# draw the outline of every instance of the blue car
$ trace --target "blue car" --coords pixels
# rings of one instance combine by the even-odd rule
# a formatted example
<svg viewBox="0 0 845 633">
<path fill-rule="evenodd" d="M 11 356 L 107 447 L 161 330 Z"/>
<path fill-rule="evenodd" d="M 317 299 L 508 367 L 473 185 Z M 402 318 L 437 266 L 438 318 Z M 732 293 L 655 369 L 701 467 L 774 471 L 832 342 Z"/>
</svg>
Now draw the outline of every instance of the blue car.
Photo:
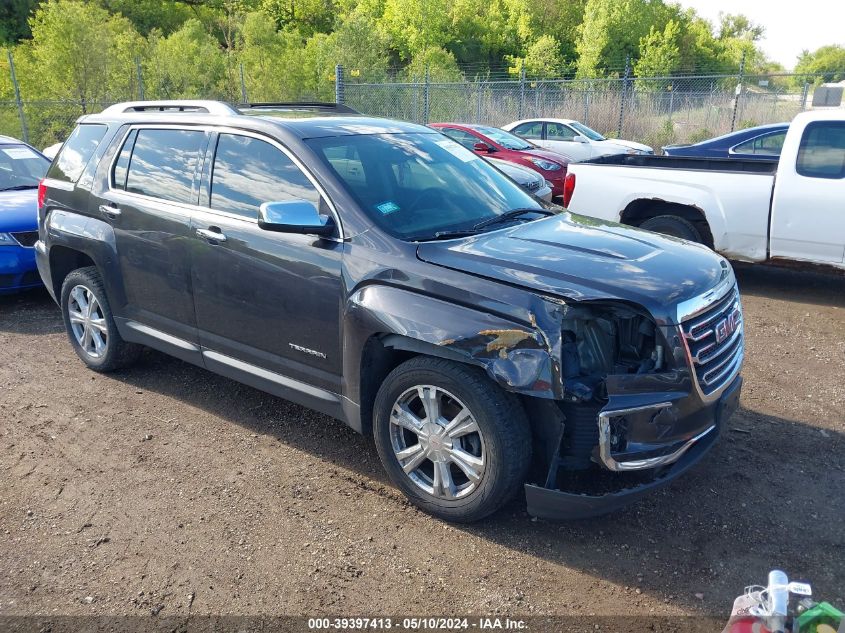
<svg viewBox="0 0 845 633">
<path fill-rule="evenodd" d="M 694 144 L 666 146 L 662 148 L 664 154 L 669 156 L 711 158 L 734 158 L 750 160 L 757 160 L 778 161 L 789 123 L 778 123 L 748 128 Z"/>
<path fill-rule="evenodd" d="M 31 146 L 10 137 L 0 136 L 0 295 L 42 285 L 36 266 L 34 245 L 38 237 L 37 214 L 37 193 L 39 182 L 44 176 L 50 164 L 49 160 Z"/>
</svg>

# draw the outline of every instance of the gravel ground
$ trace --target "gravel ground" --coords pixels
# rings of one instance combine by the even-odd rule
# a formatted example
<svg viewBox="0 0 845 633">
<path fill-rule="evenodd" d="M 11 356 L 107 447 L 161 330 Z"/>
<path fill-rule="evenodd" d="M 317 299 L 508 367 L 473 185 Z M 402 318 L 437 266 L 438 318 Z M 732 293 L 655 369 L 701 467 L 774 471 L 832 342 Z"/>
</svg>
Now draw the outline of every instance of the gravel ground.
<svg viewBox="0 0 845 633">
<path fill-rule="evenodd" d="M 191 614 L 428 615 L 482 614 L 653 615 L 708 614 L 727 617 L 733 598 L 748 584 L 763 582 L 773 566 L 813 583 L 816 594 L 842 607 L 845 599 L 845 277 L 744 266 L 738 270 L 746 317 L 747 349 L 741 409 L 712 453 L 687 476 L 631 509 L 595 520 L 564 524 L 530 520 L 521 498 L 481 525 L 449 526 L 412 508 L 386 480 L 371 442 L 335 421 L 152 351 L 133 369 L 105 377 L 86 370 L 67 344 L 58 310 L 42 291 L 0 299 L 0 614 L 157 614 L 161 617 Z"/>
</svg>

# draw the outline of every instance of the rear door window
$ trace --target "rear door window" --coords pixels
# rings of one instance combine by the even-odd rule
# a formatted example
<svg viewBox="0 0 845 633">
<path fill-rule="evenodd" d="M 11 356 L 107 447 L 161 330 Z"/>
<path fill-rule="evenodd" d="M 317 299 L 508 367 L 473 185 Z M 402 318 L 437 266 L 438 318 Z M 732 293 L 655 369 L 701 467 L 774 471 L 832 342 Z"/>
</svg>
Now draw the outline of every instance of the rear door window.
<svg viewBox="0 0 845 633">
<path fill-rule="evenodd" d="M 573 129 L 568 126 L 558 123 L 547 123 L 546 130 L 547 140 L 568 141 L 574 141 L 575 137 L 577 134 Z"/>
<path fill-rule="evenodd" d="M 778 156 L 781 152 L 783 144 L 785 139 L 786 131 L 759 136 L 738 145 L 734 148 L 733 153 Z"/>
<path fill-rule="evenodd" d="M 276 202 L 297 199 L 310 201 L 319 209 L 320 195 L 310 180 L 286 154 L 270 143 L 253 137 L 224 133 L 219 135 L 212 172 L 210 204 L 211 209 L 252 219 L 257 219 L 260 205 L 266 202 Z M 356 161 L 359 168 L 361 161 Z"/>
<path fill-rule="evenodd" d="M 201 151 L 204 145 L 206 135 L 204 131 L 171 129 L 138 129 L 126 170 L 125 191 L 180 203 L 194 204 L 193 185 Z M 122 152 L 115 166 L 115 187 L 120 188 L 118 180 L 123 169 L 121 161 L 124 157 Z"/>
<path fill-rule="evenodd" d="M 836 179 L 845 178 L 845 122 L 839 121 L 816 121 L 808 124 L 804 131 L 798 153 L 796 168 L 797 173 L 806 177 Z"/>
<path fill-rule="evenodd" d="M 523 138 L 534 140 L 542 140 L 542 134 L 543 122 L 527 122 L 520 125 L 511 130 L 512 133 Z"/>
<path fill-rule="evenodd" d="M 108 130 L 107 125 L 97 124 L 79 124 L 64 144 L 56 157 L 47 173 L 47 177 L 68 182 L 75 182 L 79 179 L 88 163 Z"/>
</svg>

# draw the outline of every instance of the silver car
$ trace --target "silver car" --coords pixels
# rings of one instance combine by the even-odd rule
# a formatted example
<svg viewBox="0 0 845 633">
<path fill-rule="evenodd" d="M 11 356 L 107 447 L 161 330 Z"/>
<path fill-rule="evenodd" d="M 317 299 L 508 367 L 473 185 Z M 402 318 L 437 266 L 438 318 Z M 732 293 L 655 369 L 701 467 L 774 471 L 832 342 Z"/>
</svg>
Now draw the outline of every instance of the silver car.
<svg viewBox="0 0 845 633">
<path fill-rule="evenodd" d="M 485 160 L 504 173 L 521 187 L 531 194 L 548 202 L 552 200 L 552 190 L 548 182 L 537 172 L 528 168 L 516 165 L 510 162 L 490 157 L 484 157 Z"/>
</svg>

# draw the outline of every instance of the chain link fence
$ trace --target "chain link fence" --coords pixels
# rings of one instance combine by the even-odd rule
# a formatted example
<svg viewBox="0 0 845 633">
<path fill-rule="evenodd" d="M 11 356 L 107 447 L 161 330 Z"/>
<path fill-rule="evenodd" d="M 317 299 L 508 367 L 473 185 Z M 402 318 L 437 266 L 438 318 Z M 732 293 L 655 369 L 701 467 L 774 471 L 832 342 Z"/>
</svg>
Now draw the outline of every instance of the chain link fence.
<svg viewBox="0 0 845 633">
<path fill-rule="evenodd" d="M 446 83 L 423 81 L 366 82 L 345 73 L 339 66 L 333 78 L 326 78 L 326 93 L 334 92 L 337 99 L 365 114 L 418 122 L 472 122 L 499 126 L 524 117 L 552 117 L 576 119 L 609 136 L 639 141 L 656 148 L 672 143 L 695 142 L 737 129 L 767 123 L 788 121 L 810 105 L 812 87 L 822 81 L 818 77 L 781 74 L 758 76 L 719 74 L 677 77 L 630 77 L 594 79 L 551 79 L 511 78 L 477 79 Z M 109 101 L 28 100 L 20 94 L 11 64 L 0 58 L 0 134 L 24 139 L 40 149 L 65 139 L 79 116 L 98 112 L 115 101 L 142 99 L 144 83 L 139 66 L 137 94 L 115 95 Z M 240 97 L 245 103 L 252 97 L 241 80 Z M 182 95 L 191 98 L 216 98 L 212 95 Z M 294 93 L 293 87 L 285 87 L 286 93 Z"/>
<path fill-rule="evenodd" d="M 523 118 L 550 117 L 575 119 L 610 136 L 639 141 L 657 147 L 671 143 L 694 142 L 742 128 L 769 123 L 788 121 L 808 107 L 815 78 L 779 74 L 760 76 L 718 75 L 675 77 L 593 79 L 529 79 L 443 83 L 346 83 L 344 90 L 346 104 L 366 114 L 409 120 L 420 123 L 437 122 L 481 123 L 498 126 Z"/>
</svg>

